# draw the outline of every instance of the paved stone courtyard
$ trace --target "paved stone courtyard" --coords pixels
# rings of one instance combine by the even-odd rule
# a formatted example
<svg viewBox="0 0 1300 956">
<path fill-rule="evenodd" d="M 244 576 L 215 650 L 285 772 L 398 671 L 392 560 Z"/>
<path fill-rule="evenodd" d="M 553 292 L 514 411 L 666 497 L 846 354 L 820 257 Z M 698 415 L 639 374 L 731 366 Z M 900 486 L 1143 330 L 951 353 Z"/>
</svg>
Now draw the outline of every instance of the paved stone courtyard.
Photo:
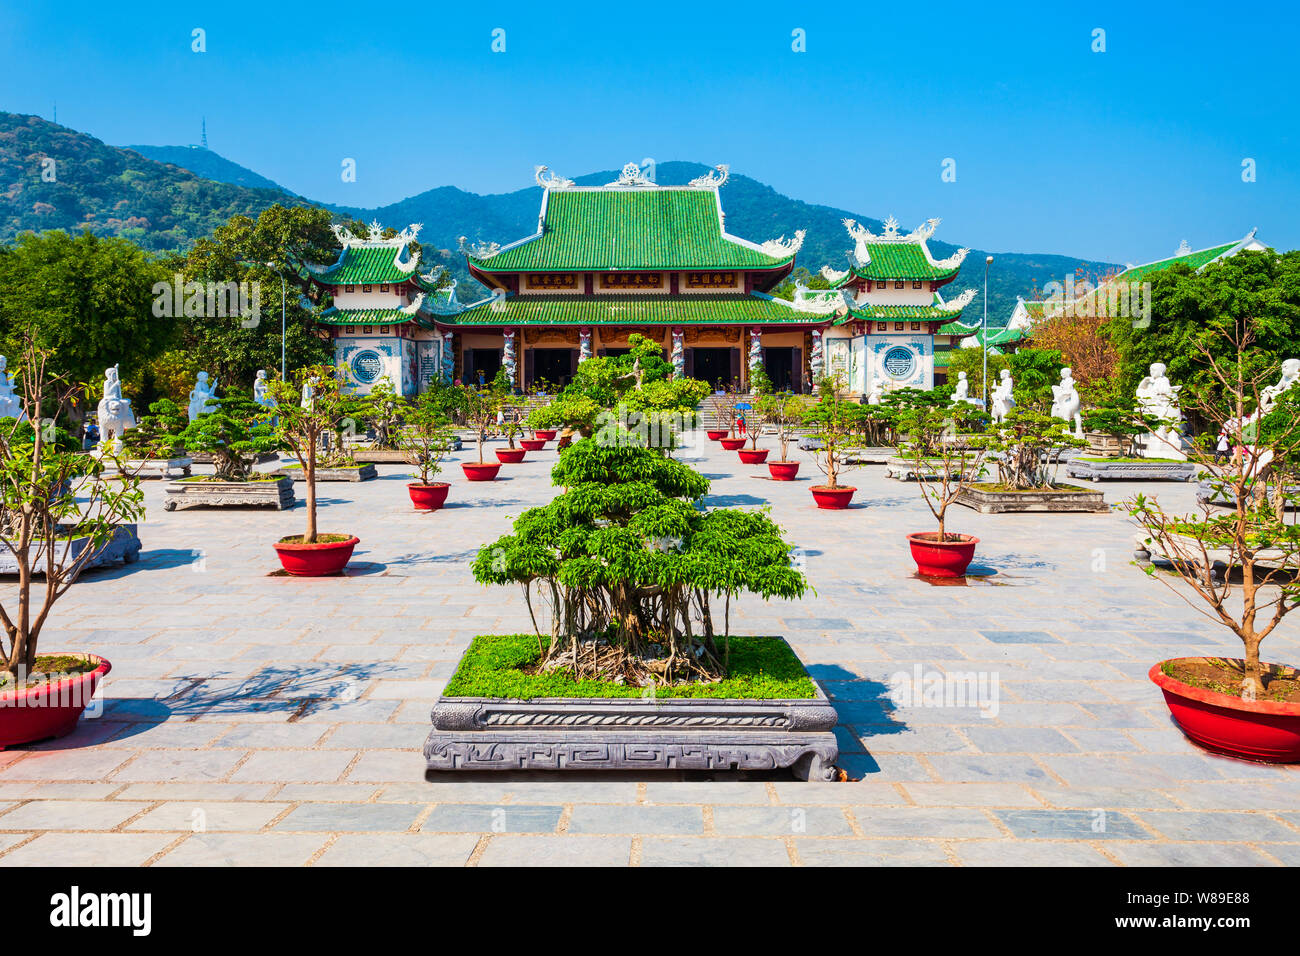
<svg viewBox="0 0 1300 956">
<path fill-rule="evenodd" d="M 0 865 L 65 865 L 690 864 L 1119 865 L 1300 864 L 1300 768 L 1277 768 L 1209 756 L 1184 741 L 1145 672 L 1159 659 L 1187 653 L 1239 653 L 1239 644 L 1131 563 L 1132 529 L 1123 515 L 984 516 L 954 508 L 949 527 L 979 535 L 978 566 L 994 573 L 961 586 L 936 587 L 914 577 L 903 533 L 932 527 L 918 491 L 868 466 L 845 475 L 859 490 L 853 511 L 817 511 L 807 489 L 818 472 L 802 453 L 804 481 L 781 484 L 712 445 L 686 457 L 713 480 L 710 504 L 756 508 L 766 501 L 801 552 L 817 595 L 795 604 L 746 599 L 733 606 L 732 632 L 786 634 L 838 707 L 841 763 L 854 782 L 808 785 L 782 775 L 617 777 L 450 775 L 428 781 L 421 752 L 431 704 L 474 634 L 530 630 L 521 594 L 474 584 L 468 562 L 522 510 L 547 499 L 553 451 L 535 453 L 491 484 L 466 484 L 455 461 L 477 459 L 472 445 L 447 464 L 451 495 L 445 510 L 420 516 L 410 509 L 403 466 L 381 466 L 377 482 L 321 485 L 323 530 L 356 532 L 362 540 L 346 579 L 298 580 L 277 576 L 271 541 L 302 529 L 302 505 L 290 512 L 161 510 L 162 485 L 150 482 L 140 564 L 86 575 L 58 605 L 43 650 L 92 650 L 112 660 L 101 713 L 64 740 L 0 753 Z M 892 706 L 886 696 L 892 674 L 976 674 L 997 683 L 996 707 Z M 1265 642 L 1267 660 L 1300 661 L 1295 624 Z M 1191 507 L 1192 485 L 1151 485 L 1168 504 Z M 1117 503 L 1139 486 L 1106 484 L 1106 500 Z"/>
</svg>

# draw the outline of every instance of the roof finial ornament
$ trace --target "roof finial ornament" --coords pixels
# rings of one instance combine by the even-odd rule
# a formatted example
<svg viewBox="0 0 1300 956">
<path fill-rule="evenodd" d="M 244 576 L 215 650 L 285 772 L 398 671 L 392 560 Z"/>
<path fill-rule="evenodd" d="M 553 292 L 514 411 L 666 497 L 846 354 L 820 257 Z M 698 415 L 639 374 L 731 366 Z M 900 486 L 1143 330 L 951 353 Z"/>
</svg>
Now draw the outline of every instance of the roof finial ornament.
<svg viewBox="0 0 1300 956">
<path fill-rule="evenodd" d="M 689 186 L 697 188 L 719 188 L 727 182 L 729 175 L 729 164 L 720 164 L 715 167 L 717 173 L 711 171 L 690 181 Z"/>
<path fill-rule="evenodd" d="M 1187 240 L 1183 239 L 1180 244 L 1175 253 L 1175 256 L 1185 256 L 1191 254 L 1192 250 Z"/>
<path fill-rule="evenodd" d="M 824 265 L 820 271 L 820 275 L 829 282 L 833 284 L 840 282 L 849 274 L 849 270 L 839 271 L 834 270 L 828 265 Z"/>
<path fill-rule="evenodd" d="M 537 165 L 535 169 L 535 180 L 537 185 L 545 189 L 566 189 L 575 185 L 573 180 L 563 178 L 549 171 L 548 165 Z"/>
<path fill-rule="evenodd" d="M 657 185 L 645 172 L 640 165 L 634 162 L 630 162 L 624 165 L 618 178 L 614 181 L 605 185 L 608 187 L 653 187 Z"/>
<path fill-rule="evenodd" d="M 471 243 L 465 235 L 458 237 L 459 250 L 473 258 L 481 260 L 489 259 L 500 253 L 501 247 L 499 243 L 493 242 L 476 241 Z"/>
<path fill-rule="evenodd" d="M 806 230 L 796 230 L 793 239 L 787 241 L 784 236 L 764 242 L 760 247 L 761 251 L 770 256 L 783 257 L 795 254 L 801 248 L 806 234 Z"/>
</svg>

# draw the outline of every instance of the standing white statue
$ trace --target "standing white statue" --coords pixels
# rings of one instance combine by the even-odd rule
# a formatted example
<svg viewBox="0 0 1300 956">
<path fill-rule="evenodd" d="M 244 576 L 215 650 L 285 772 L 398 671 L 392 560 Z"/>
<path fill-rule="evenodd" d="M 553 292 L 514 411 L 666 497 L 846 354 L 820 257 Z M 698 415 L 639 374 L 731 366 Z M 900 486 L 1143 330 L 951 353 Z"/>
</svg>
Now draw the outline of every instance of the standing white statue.
<svg viewBox="0 0 1300 956">
<path fill-rule="evenodd" d="M 1052 386 L 1054 399 L 1051 410 L 1052 416 L 1073 424 L 1075 437 L 1083 438 L 1081 418 L 1081 402 L 1070 367 L 1064 367 L 1061 372 L 1061 384 Z"/>
<path fill-rule="evenodd" d="M 301 392 L 301 400 L 300 404 L 303 409 L 312 410 L 314 403 L 314 389 L 311 380 L 304 380 Z"/>
<path fill-rule="evenodd" d="M 967 377 L 967 373 L 963 371 L 958 373 L 958 379 L 954 391 L 951 404 L 955 405 L 963 403 L 978 406 L 982 404 L 979 399 L 974 398 L 969 395 L 970 384 Z"/>
<path fill-rule="evenodd" d="M 873 380 L 872 384 L 869 391 L 867 401 L 867 405 L 877 405 L 881 404 L 883 395 L 883 386 L 880 380 Z"/>
<path fill-rule="evenodd" d="M 1286 359 L 1281 366 L 1281 378 L 1277 384 L 1268 387 L 1263 390 L 1260 400 L 1260 412 L 1266 415 L 1270 411 L 1278 398 L 1300 380 L 1300 359 Z"/>
<path fill-rule="evenodd" d="M 21 421 L 25 416 L 20 401 L 14 393 L 15 385 L 13 378 L 7 371 L 7 360 L 4 355 L 0 355 L 0 418 L 7 417 Z"/>
<path fill-rule="evenodd" d="M 1001 369 L 998 383 L 994 388 L 990 396 L 992 416 L 995 422 L 1001 423 L 1016 404 L 1013 395 L 1014 383 L 1009 369 Z"/>
<path fill-rule="evenodd" d="M 260 368 L 257 373 L 253 388 L 254 399 L 257 404 L 268 408 L 275 407 L 276 401 L 267 394 L 268 383 L 266 370 Z"/>
<path fill-rule="evenodd" d="M 1166 374 L 1167 366 L 1163 363 L 1153 363 L 1149 368 L 1149 375 L 1142 379 L 1135 391 L 1139 410 L 1158 419 L 1159 423 L 1154 432 L 1140 438 L 1137 447 L 1144 458 L 1185 458 L 1182 449 L 1181 429 L 1182 415 L 1178 397 L 1181 386 L 1173 386 Z"/>
<path fill-rule="evenodd" d="M 122 446 L 121 437 L 125 430 L 135 427 L 136 423 L 130 401 L 122 396 L 118 367 L 116 365 L 106 370 L 102 398 L 98 404 L 97 413 L 101 446 L 115 453 L 120 453 Z"/>
<path fill-rule="evenodd" d="M 204 371 L 199 371 L 197 375 L 196 384 L 189 394 L 188 416 L 191 421 L 195 420 L 201 415 L 213 410 L 209 405 L 215 406 L 217 383 L 215 379 L 209 382 L 208 374 Z"/>
</svg>

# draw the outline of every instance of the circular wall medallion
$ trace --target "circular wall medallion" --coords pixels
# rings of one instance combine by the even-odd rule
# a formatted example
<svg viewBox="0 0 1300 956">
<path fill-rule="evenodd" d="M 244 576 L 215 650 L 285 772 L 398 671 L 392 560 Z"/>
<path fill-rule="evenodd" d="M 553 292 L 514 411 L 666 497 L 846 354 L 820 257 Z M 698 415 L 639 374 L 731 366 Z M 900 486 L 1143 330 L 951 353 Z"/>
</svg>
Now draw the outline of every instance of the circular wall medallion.
<svg viewBox="0 0 1300 956">
<path fill-rule="evenodd" d="M 365 349 L 354 354 L 350 361 L 350 366 L 353 374 L 358 381 L 364 384 L 373 384 L 383 372 L 383 358 L 377 351 L 370 349 Z"/>
<path fill-rule="evenodd" d="M 913 374 L 916 366 L 916 357 L 914 351 L 901 346 L 895 346 L 886 352 L 883 359 L 883 366 L 885 370 L 892 378 L 900 380 L 908 378 Z"/>
</svg>

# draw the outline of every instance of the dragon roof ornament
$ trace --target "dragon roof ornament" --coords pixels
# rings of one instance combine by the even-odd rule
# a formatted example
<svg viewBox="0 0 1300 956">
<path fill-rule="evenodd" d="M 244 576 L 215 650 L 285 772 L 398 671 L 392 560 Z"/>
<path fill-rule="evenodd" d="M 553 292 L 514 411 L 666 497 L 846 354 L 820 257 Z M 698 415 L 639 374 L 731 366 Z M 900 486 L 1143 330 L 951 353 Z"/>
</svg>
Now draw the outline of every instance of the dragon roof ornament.
<svg viewBox="0 0 1300 956">
<path fill-rule="evenodd" d="M 492 258 L 501 251 L 501 243 L 480 241 L 470 242 L 467 237 L 462 235 L 458 239 L 460 251 L 476 259 L 483 260 Z"/>
<path fill-rule="evenodd" d="M 436 297 L 427 297 L 426 311 L 436 314 L 447 315 L 458 313 L 463 310 L 463 306 L 458 300 L 456 294 L 457 280 L 453 278 L 448 286 Z"/>
<path fill-rule="evenodd" d="M 837 283 L 844 279 L 849 274 L 849 270 L 839 271 L 834 270 L 828 265 L 824 265 L 820 271 L 820 275 L 830 283 Z"/>
<path fill-rule="evenodd" d="M 935 260 L 931 258 L 930 260 L 935 267 L 942 269 L 948 269 L 955 268 L 961 264 L 970 251 L 968 248 L 960 248 L 951 256 L 942 260 Z M 930 258 L 928 254 L 928 246 L 927 249 L 927 258 Z"/>
<path fill-rule="evenodd" d="M 935 307 L 941 311 L 954 313 L 959 312 L 967 305 L 971 302 L 977 293 L 977 290 L 973 288 L 968 288 L 952 299 L 947 301 L 937 301 Z"/>
<path fill-rule="evenodd" d="M 422 227 L 420 223 L 412 224 L 389 238 L 384 237 L 385 228 L 376 218 L 368 226 L 366 235 L 359 236 L 352 233 L 350 229 L 340 224 L 332 224 L 331 229 L 336 239 L 344 248 L 363 247 L 399 247 L 415 241 Z"/>
<path fill-rule="evenodd" d="M 715 167 L 716 172 L 711 171 L 690 181 L 689 186 L 696 188 L 719 188 L 725 184 L 729 176 L 729 164 L 720 164 Z"/>
<path fill-rule="evenodd" d="M 801 281 L 796 281 L 794 289 L 793 306 L 796 311 L 806 312 L 824 315 L 834 313 L 842 310 L 844 303 L 843 294 L 838 290 L 810 290 L 806 284 Z"/>
<path fill-rule="evenodd" d="M 636 162 L 629 162 L 623 166 L 619 176 L 616 180 L 606 184 L 607 187 L 657 187 L 656 183 L 648 177 L 641 167 Z"/>
<path fill-rule="evenodd" d="M 764 254 L 774 257 L 785 257 L 797 253 L 802 246 L 807 231 L 802 229 L 796 231 L 792 240 L 786 240 L 784 235 L 776 239 L 770 239 L 760 245 L 760 249 Z"/>
<path fill-rule="evenodd" d="M 575 186 L 574 180 L 564 178 L 550 172 L 547 165 L 537 165 L 535 169 L 535 180 L 537 185 L 545 189 L 566 189 Z"/>
</svg>

